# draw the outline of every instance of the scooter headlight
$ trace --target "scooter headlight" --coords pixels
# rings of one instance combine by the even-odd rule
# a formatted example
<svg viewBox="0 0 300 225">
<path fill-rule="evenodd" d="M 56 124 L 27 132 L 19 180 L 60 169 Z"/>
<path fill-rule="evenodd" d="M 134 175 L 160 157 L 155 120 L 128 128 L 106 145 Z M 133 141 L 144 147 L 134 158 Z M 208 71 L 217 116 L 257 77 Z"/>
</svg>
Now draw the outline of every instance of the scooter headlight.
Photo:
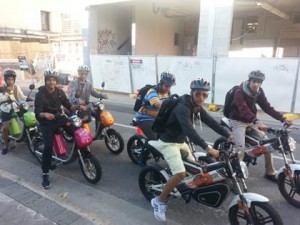
<svg viewBox="0 0 300 225">
<path fill-rule="evenodd" d="M 72 122 L 72 125 L 76 127 L 81 127 L 82 123 L 82 121 L 79 117 L 75 116 L 72 116 L 71 118 Z"/>
<path fill-rule="evenodd" d="M 25 102 L 25 103 L 22 104 L 23 109 L 26 111 L 30 110 L 29 109 L 29 104 Z"/>
<path fill-rule="evenodd" d="M 291 137 L 288 138 L 288 143 L 291 151 L 295 151 L 296 149 L 296 141 Z"/>
<path fill-rule="evenodd" d="M 240 161 L 240 164 L 241 170 L 245 179 L 247 179 L 249 176 L 248 168 L 245 162 L 244 161 Z"/>
<path fill-rule="evenodd" d="M 99 106 L 100 110 L 103 111 L 105 107 L 105 106 L 102 102 Z"/>
</svg>

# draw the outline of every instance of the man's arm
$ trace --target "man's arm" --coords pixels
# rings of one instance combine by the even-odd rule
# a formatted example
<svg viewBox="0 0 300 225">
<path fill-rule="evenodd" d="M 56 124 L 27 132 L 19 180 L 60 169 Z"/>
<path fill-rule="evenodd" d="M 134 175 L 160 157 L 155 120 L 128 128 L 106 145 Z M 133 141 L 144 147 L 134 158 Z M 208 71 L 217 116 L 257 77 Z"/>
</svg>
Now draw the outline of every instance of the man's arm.
<svg viewBox="0 0 300 225">
<path fill-rule="evenodd" d="M 191 110 L 187 107 L 179 103 L 174 109 L 174 114 L 180 125 L 183 130 L 184 134 L 195 144 L 199 146 L 205 150 L 208 149 L 208 145 L 205 141 L 205 140 L 201 138 L 193 126 L 193 124 L 191 118 Z"/>
<path fill-rule="evenodd" d="M 261 92 L 257 100 L 258 105 L 260 106 L 263 111 L 274 118 L 274 119 L 279 120 L 282 122 L 284 121 L 283 115 L 277 111 L 271 106 L 266 97 L 263 90 L 261 88 Z"/>
<path fill-rule="evenodd" d="M 227 138 L 230 136 L 230 133 L 214 119 L 201 107 L 200 113 L 201 121 L 205 123 L 207 125 L 217 133 Z"/>
</svg>

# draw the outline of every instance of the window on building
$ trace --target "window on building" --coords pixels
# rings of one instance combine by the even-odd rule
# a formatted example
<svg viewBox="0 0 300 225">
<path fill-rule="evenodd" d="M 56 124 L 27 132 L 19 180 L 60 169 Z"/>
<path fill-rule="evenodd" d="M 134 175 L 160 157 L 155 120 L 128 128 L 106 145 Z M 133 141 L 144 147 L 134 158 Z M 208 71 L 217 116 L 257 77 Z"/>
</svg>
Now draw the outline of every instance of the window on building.
<svg viewBox="0 0 300 225">
<path fill-rule="evenodd" d="M 174 33 L 174 46 L 179 46 L 179 33 Z"/>
<path fill-rule="evenodd" d="M 41 21 L 42 31 L 50 31 L 50 22 L 49 24 L 50 13 L 45 11 L 41 11 Z"/>
</svg>

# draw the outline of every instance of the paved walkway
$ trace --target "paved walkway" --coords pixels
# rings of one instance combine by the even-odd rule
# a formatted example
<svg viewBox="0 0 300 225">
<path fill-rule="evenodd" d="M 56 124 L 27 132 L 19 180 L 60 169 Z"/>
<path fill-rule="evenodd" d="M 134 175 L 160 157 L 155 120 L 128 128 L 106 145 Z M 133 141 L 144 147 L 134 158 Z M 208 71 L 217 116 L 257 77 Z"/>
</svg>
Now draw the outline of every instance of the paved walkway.
<svg viewBox="0 0 300 225">
<path fill-rule="evenodd" d="M 90 221 L 76 213 L 62 206 L 54 201 L 49 199 L 34 191 L 29 189 L 17 182 L 10 179 L 4 177 L 0 175 L 0 225 L 56 225 L 93 225 L 94 223 Z"/>
</svg>

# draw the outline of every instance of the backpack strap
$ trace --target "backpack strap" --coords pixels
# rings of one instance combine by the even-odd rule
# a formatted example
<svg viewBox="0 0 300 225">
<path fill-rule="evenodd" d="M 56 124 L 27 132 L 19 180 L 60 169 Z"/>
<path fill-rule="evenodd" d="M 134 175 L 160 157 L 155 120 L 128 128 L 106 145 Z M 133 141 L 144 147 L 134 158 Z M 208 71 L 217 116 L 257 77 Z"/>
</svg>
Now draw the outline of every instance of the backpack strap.
<svg viewBox="0 0 300 225">
<path fill-rule="evenodd" d="M 14 85 L 13 89 L 13 93 L 16 100 L 19 101 L 18 96 L 18 90 L 16 85 Z"/>
</svg>

